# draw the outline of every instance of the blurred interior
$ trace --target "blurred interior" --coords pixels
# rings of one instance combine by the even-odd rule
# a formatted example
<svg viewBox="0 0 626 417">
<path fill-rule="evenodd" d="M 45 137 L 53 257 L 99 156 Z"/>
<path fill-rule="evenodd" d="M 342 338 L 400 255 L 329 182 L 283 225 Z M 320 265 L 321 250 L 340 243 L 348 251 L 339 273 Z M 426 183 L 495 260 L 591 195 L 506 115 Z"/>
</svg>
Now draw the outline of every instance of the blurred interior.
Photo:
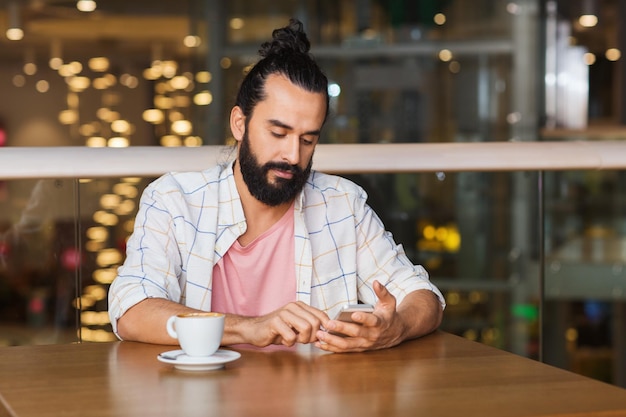
<svg viewBox="0 0 626 417">
<path fill-rule="evenodd" d="M 302 20 L 313 44 L 312 51 L 331 81 L 331 114 L 323 134 L 322 143 L 394 143 L 607 140 L 625 140 L 624 71 L 621 56 L 626 37 L 618 22 L 626 18 L 626 3 L 615 0 L 277 0 L 265 3 L 242 0 L 120 1 L 0 0 L 0 147 L 89 146 L 96 147 L 229 145 L 227 117 L 243 71 L 257 60 L 257 47 L 292 16 Z M 395 174 L 362 173 L 349 176 L 368 191 L 371 204 L 414 262 L 423 264 L 449 300 L 442 329 L 626 388 L 626 346 L 624 302 L 626 295 L 626 179 L 623 171 L 495 172 L 420 173 L 418 166 L 415 173 Z M 51 179 L 0 181 L 0 344 L 12 345 L 114 340 L 106 313 L 106 290 L 124 256 L 124 242 L 131 230 L 138 197 L 151 178 Z"/>
</svg>

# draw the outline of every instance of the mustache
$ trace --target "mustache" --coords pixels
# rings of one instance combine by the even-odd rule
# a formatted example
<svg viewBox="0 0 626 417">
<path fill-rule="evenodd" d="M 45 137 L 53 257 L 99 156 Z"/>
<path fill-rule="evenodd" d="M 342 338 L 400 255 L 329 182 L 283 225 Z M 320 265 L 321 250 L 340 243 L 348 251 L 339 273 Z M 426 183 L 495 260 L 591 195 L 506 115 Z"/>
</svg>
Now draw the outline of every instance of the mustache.
<svg viewBox="0 0 626 417">
<path fill-rule="evenodd" d="M 302 174 L 303 170 L 297 165 L 291 165 L 287 163 L 283 162 L 267 162 L 263 168 L 266 173 L 271 169 L 275 169 L 292 173 L 293 174 Z"/>
</svg>

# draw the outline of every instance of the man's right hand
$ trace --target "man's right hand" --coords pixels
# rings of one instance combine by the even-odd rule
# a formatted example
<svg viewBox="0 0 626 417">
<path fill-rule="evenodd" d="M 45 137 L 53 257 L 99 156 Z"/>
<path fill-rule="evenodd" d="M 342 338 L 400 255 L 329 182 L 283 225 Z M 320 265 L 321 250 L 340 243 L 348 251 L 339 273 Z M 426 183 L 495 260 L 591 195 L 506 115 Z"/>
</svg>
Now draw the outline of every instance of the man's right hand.
<svg viewBox="0 0 626 417">
<path fill-rule="evenodd" d="M 329 321 L 329 317 L 322 311 L 301 302 L 292 302 L 268 314 L 258 317 L 248 317 L 226 314 L 225 327 L 221 345 L 246 344 L 251 344 L 258 347 L 263 347 L 273 344 L 292 346 L 296 343 L 312 343 L 317 341 L 316 332 Z M 158 298 L 151 298 L 142 301 L 127 311 L 118 321 L 118 333 L 122 339 L 143 342 L 161 344 L 177 344 L 178 342 L 167 334 L 165 324 L 170 316 L 182 313 L 198 311 L 169 300 Z"/>
<path fill-rule="evenodd" d="M 316 332 L 325 325 L 329 318 L 326 313 L 302 302 L 292 302 L 268 314 L 258 317 L 246 317 L 231 315 L 226 316 L 224 335 L 221 344 L 226 345 L 245 343 L 260 347 L 276 344 L 292 346 L 296 343 L 312 343 L 317 341 Z"/>
</svg>

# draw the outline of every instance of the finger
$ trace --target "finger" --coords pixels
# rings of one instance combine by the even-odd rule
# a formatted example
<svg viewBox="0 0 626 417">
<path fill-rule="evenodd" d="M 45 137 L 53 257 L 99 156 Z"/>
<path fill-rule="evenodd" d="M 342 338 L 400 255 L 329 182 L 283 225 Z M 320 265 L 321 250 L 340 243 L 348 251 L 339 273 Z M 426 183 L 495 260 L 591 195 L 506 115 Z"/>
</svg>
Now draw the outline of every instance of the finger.
<svg viewBox="0 0 626 417">
<path fill-rule="evenodd" d="M 275 342 L 273 343 L 279 343 L 286 346 L 293 346 L 297 341 L 298 334 L 291 325 L 284 321 L 280 317 L 276 317 L 272 322 L 271 327 L 271 331 L 275 334 L 274 338 Z"/>
<path fill-rule="evenodd" d="M 296 302 L 294 306 L 313 316 L 318 320 L 323 323 L 329 320 L 329 318 L 327 314 L 323 311 L 319 309 L 306 304 L 302 302 Z"/>
<path fill-rule="evenodd" d="M 318 337 L 318 342 L 315 342 L 314 346 L 325 351 L 338 353 L 347 352 L 361 352 L 367 350 L 366 345 L 363 344 L 364 340 L 360 338 L 336 336 L 320 330 L 317 335 Z"/>
<path fill-rule="evenodd" d="M 338 334 L 351 337 L 355 337 L 359 336 L 362 325 L 358 323 L 351 323 L 340 321 L 334 320 L 330 320 L 327 324 L 325 328 L 326 331 L 332 334 Z"/>
<path fill-rule="evenodd" d="M 375 293 L 378 298 L 378 303 L 376 304 L 376 308 L 382 307 L 386 310 L 390 309 L 395 311 L 396 305 L 396 298 L 389 292 L 385 286 L 378 281 L 374 281 L 373 288 Z"/>
<path fill-rule="evenodd" d="M 283 310 L 280 315 L 281 320 L 285 322 L 292 330 L 296 336 L 296 340 L 301 343 L 310 343 L 317 340 L 315 334 L 321 327 L 321 321 L 315 313 L 307 309 L 300 308 L 299 306 L 292 306 Z"/>
</svg>

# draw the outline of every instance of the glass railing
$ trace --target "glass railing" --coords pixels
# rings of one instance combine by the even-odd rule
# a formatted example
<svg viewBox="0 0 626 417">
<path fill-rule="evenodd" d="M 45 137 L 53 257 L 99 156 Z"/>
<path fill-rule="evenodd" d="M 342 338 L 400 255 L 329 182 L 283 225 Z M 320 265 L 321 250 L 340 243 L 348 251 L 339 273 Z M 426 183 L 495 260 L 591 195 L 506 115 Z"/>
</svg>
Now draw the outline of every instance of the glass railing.
<svg viewBox="0 0 626 417">
<path fill-rule="evenodd" d="M 624 387 L 624 299 L 626 295 L 626 221 L 623 215 L 626 211 L 626 141 L 598 141 L 594 142 L 529 142 L 357 145 L 318 145 L 314 168 L 349 177 L 367 189 L 370 203 L 414 262 L 424 265 L 449 302 L 442 329 L 459 335 Z M 229 158 L 229 151 L 223 147 L 95 149 L 74 147 L 70 148 L 5 148 L 0 155 L 0 344 L 12 345 L 114 340 L 106 312 L 108 287 L 124 257 L 125 241 L 130 233 L 140 194 L 147 183 L 166 171 L 200 170 Z"/>
</svg>

